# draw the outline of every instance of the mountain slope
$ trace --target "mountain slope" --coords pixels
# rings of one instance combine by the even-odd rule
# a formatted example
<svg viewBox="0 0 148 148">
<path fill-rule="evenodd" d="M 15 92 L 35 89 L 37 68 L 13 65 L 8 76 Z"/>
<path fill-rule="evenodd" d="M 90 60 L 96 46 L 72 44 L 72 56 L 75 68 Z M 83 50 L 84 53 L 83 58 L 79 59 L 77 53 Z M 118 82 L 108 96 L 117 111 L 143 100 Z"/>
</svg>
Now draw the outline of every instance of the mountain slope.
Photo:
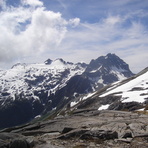
<svg viewBox="0 0 148 148">
<path fill-rule="evenodd" d="M 44 63 L 42 64 L 17 64 L 13 66 L 10 70 L 2 71 L 0 73 L 0 107 L 1 105 L 0 112 L 0 117 L 2 122 L 0 123 L 0 127 L 14 126 L 14 125 L 23 123 L 27 121 L 40 114 L 48 107 L 48 110 L 52 110 L 55 106 L 53 105 L 56 104 L 56 100 L 52 100 L 51 94 L 55 94 L 58 90 L 64 87 L 69 79 L 75 75 L 79 75 L 82 74 L 85 69 L 80 65 L 73 64 L 71 63 L 67 63 L 61 59 L 56 59 L 58 60 L 52 61 L 49 65 L 49 60 Z"/>
<path fill-rule="evenodd" d="M 124 61 L 114 54 L 107 54 L 109 55 L 99 57 L 98 59 L 91 61 L 88 65 L 84 63 L 80 63 L 74 64 L 70 62 L 67 62 L 62 59 L 57 59 L 53 61 L 50 59 L 46 60 L 45 63 L 37 64 L 18 64 L 14 65 L 10 70 L 0 71 L 0 117 L 1 121 L 0 123 L 0 127 L 6 127 L 21 124 L 28 121 L 32 119 L 38 115 L 45 114 L 49 111 L 57 109 L 57 110 L 61 109 L 68 103 L 72 100 L 76 100 L 82 96 L 80 95 L 86 94 L 99 89 L 113 82 L 124 79 L 133 75 L 128 66 Z"/>
<path fill-rule="evenodd" d="M 122 102 L 133 102 L 131 101 L 140 102 L 144 102 L 148 94 L 148 68 L 145 69 L 145 70 L 136 76 L 131 80 L 127 82 L 126 83 L 119 86 L 112 89 L 111 87 L 105 94 L 104 94 L 99 97 L 103 97 L 111 94 L 115 94 L 116 96 L 120 96 L 121 94 L 122 98 Z"/>
<path fill-rule="evenodd" d="M 99 110 L 105 109 L 114 110 L 123 110 L 132 111 L 139 110 L 144 111 L 148 110 L 148 68 L 145 69 L 136 75 L 125 80 L 121 81 L 117 83 L 117 82 L 107 86 L 100 90 L 85 96 L 81 97 L 81 99 L 78 99 L 77 102 L 71 102 L 71 105 L 74 109 L 75 107 L 80 109 L 84 108 L 91 107 L 95 108 Z"/>
</svg>

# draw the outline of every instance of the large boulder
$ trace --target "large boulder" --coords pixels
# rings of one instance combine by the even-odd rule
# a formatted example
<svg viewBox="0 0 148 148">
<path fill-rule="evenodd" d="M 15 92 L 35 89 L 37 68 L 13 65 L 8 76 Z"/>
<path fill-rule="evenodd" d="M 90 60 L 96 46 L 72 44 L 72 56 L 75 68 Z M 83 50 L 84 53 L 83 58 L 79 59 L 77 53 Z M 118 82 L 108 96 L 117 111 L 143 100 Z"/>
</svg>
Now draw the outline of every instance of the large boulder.
<svg viewBox="0 0 148 148">
<path fill-rule="evenodd" d="M 9 148 L 30 148 L 30 147 L 26 140 L 21 139 L 17 139 L 17 140 L 12 141 L 10 144 Z"/>
</svg>

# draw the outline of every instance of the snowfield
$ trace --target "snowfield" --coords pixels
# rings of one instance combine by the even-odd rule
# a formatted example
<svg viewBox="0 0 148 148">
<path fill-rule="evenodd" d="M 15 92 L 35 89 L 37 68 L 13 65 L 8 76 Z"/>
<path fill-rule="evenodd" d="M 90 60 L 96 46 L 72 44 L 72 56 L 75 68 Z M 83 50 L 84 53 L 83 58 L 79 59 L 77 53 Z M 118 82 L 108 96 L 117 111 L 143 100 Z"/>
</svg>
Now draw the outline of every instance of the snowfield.
<svg viewBox="0 0 148 148">
<path fill-rule="evenodd" d="M 10 94 L 13 99 L 15 99 L 14 96 L 16 93 L 19 94 L 23 91 L 23 92 L 27 93 L 27 90 L 30 89 L 30 87 L 28 84 L 29 81 L 31 83 L 31 91 L 37 90 L 37 91 L 45 89 L 45 86 L 48 86 L 50 90 L 50 93 L 55 93 L 57 89 L 59 89 L 65 86 L 67 81 L 72 77 L 76 75 L 81 74 L 84 72 L 85 68 L 81 67 L 81 65 L 79 65 L 71 63 L 67 63 L 61 59 L 58 59 L 53 61 L 49 64 L 42 63 L 40 64 L 18 64 L 14 65 L 11 69 L 7 70 L 0 71 L 0 96 L 4 96 L 3 95 L 5 92 L 7 96 L 8 95 Z M 33 94 L 33 98 L 36 98 Z"/>
<path fill-rule="evenodd" d="M 99 96 L 101 97 L 105 97 L 105 96 L 113 94 L 117 96 L 122 96 L 122 102 L 130 102 L 134 101 L 137 102 L 141 102 L 141 103 L 145 101 L 145 99 L 148 99 L 148 71 L 143 74 L 133 79 L 128 82 L 117 87 L 116 86 L 118 85 L 115 85 L 112 89 L 105 93 Z"/>
</svg>

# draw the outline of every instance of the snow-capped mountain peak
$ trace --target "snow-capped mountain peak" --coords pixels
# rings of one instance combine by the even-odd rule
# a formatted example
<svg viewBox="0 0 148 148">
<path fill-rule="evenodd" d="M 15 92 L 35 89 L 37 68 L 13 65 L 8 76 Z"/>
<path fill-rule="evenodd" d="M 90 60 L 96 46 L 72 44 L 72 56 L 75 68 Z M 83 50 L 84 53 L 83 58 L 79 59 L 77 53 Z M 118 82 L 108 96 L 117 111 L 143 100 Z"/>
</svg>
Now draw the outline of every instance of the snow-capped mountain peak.
<svg viewBox="0 0 148 148">
<path fill-rule="evenodd" d="M 25 64 L 21 64 L 21 63 L 14 65 L 11 69 L 7 70 L 0 71 L 0 116 L 7 117 L 1 124 L 0 122 L 0 127 L 12 126 L 18 124 L 23 123 L 31 119 L 40 114 L 43 114 L 50 111 L 54 108 L 61 108 L 71 100 L 84 94 L 101 88 L 106 85 L 119 80 L 133 75 L 131 71 L 128 69 L 128 65 L 116 55 L 109 54 L 106 56 L 102 56 L 97 59 L 90 62 L 90 64 L 80 63 L 75 64 L 70 62 L 67 62 L 62 59 L 58 59 L 54 60 L 48 59 L 43 63 Z M 9 122 L 11 116 L 15 122 Z M 21 118 L 24 116 L 26 118 Z"/>
<path fill-rule="evenodd" d="M 120 81 L 127 78 L 128 77 L 132 76 L 133 74 L 130 70 L 128 64 L 127 65 L 124 61 L 114 54 L 112 54 L 110 53 L 105 56 L 102 56 L 96 59 L 97 60 L 92 60 L 88 66 L 87 67 L 85 71 L 86 74 L 91 80 L 96 82 L 97 79 L 98 80 L 97 85 L 98 86 L 101 82 L 104 86 L 115 81 Z"/>
<path fill-rule="evenodd" d="M 56 67 L 57 68 L 65 68 L 63 67 L 67 66 L 67 62 L 60 58 L 55 60 L 51 63 L 51 65 Z"/>
</svg>

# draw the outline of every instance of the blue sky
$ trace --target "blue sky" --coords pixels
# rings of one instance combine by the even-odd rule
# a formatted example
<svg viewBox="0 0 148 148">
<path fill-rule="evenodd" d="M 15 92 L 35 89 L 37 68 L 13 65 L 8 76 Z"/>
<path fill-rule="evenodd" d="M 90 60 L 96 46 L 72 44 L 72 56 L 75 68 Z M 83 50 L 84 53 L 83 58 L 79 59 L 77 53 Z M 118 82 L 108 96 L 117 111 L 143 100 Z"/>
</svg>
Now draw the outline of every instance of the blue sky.
<svg viewBox="0 0 148 148">
<path fill-rule="evenodd" d="M 54 59 L 58 58 L 62 58 L 67 61 L 74 62 L 82 61 L 89 63 L 91 59 L 95 59 L 100 56 L 105 55 L 108 53 L 114 53 L 117 55 L 130 65 L 131 70 L 136 73 L 148 66 L 148 0 L 0 0 L 0 68 L 6 68 L 11 67 L 14 63 L 21 62 L 31 63 L 38 62 L 43 62 L 48 58 Z"/>
</svg>

